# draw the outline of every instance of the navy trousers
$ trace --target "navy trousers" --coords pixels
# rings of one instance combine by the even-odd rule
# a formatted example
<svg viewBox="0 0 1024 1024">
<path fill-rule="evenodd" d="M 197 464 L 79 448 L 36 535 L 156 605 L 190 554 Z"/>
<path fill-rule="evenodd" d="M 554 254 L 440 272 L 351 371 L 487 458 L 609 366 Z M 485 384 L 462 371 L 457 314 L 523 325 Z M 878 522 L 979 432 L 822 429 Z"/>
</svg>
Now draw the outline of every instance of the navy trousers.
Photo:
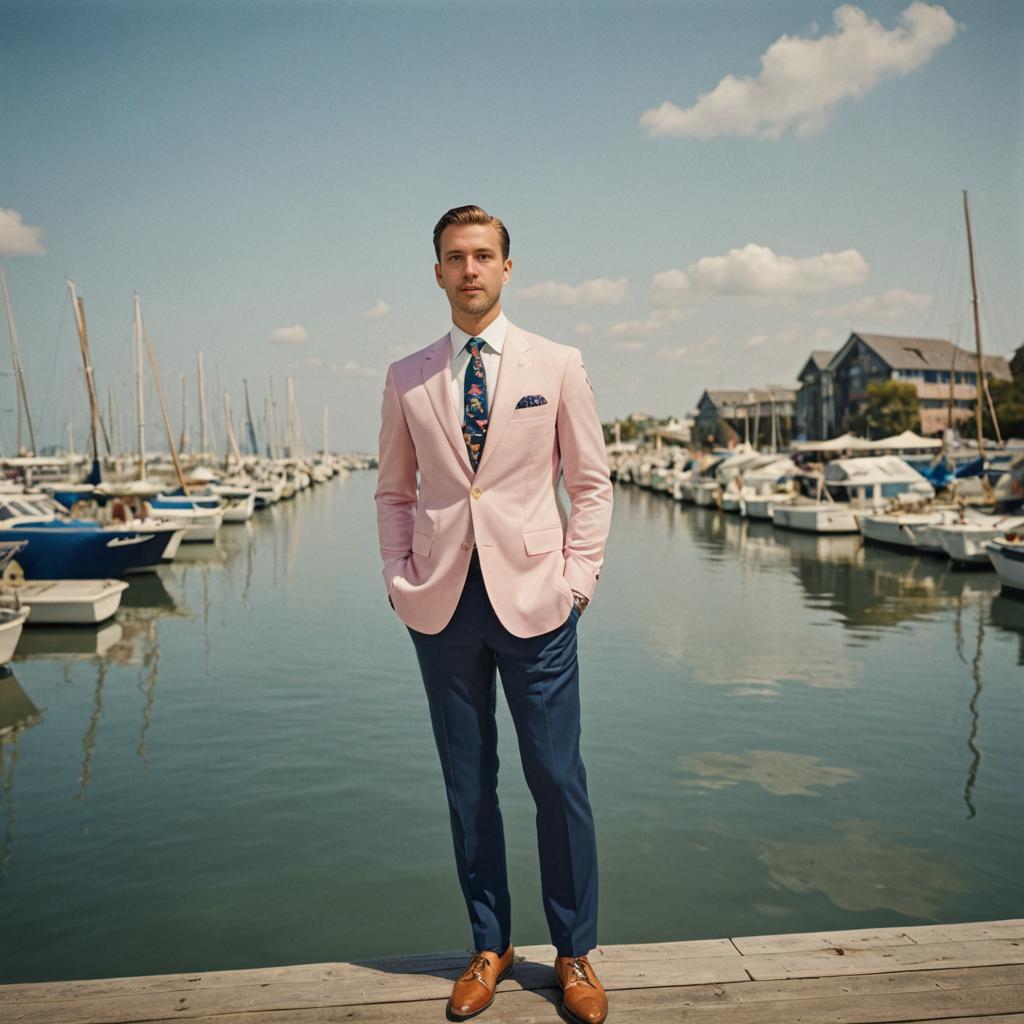
<svg viewBox="0 0 1024 1024">
<path fill-rule="evenodd" d="M 597 945 L 597 859 L 595 833 L 580 748 L 580 717 L 576 625 L 580 612 L 574 607 L 564 625 L 532 638 L 518 638 L 503 628 L 490 603 L 475 553 L 454 617 L 440 633 L 431 635 L 409 629 L 420 665 L 447 794 L 458 877 L 467 905 L 475 950 L 504 951 L 510 940 L 510 908 L 503 827 L 497 792 L 498 762 L 495 711 L 497 669 L 516 730 L 524 775 L 535 802 L 543 903 L 552 943 L 561 956 L 584 956 Z"/>
</svg>

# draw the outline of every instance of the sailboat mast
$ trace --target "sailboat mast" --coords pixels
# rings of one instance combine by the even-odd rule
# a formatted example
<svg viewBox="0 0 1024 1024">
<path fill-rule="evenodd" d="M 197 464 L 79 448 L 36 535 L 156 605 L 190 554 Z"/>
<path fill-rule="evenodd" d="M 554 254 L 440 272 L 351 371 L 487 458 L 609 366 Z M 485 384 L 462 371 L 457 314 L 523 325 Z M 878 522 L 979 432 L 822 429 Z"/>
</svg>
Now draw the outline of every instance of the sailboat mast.
<svg viewBox="0 0 1024 1024">
<path fill-rule="evenodd" d="M 323 425 L 323 455 L 326 460 L 329 448 L 328 439 L 328 416 L 329 414 L 327 402 L 324 406 Z"/>
<path fill-rule="evenodd" d="M 175 471 L 183 494 L 188 495 L 189 491 L 182 467 L 174 441 L 172 426 L 165 396 L 161 385 L 158 368 L 152 343 L 148 328 L 145 328 L 145 343 L 166 433 L 168 445 Z"/>
<path fill-rule="evenodd" d="M 187 391 L 186 378 L 184 374 L 180 374 L 181 400 L 182 400 L 181 415 L 181 430 L 179 442 L 179 452 L 183 454 L 189 442 L 187 419 Z"/>
<path fill-rule="evenodd" d="M 17 454 L 20 454 L 21 444 L 21 414 L 24 409 L 30 440 L 30 453 L 33 457 L 37 454 L 34 430 L 25 384 L 15 320 L 9 294 L 3 263 L 0 259 L 0 285 L 3 293 L 10 337 L 13 368 L 16 377 L 18 400 L 17 437 Z"/>
<path fill-rule="evenodd" d="M 72 302 L 82 357 L 90 409 L 90 436 L 93 461 L 99 462 L 98 436 L 99 408 L 89 350 L 85 317 L 84 302 L 77 294 L 74 282 L 70 279 L 66 279 Z"/>
<path fill-rule="evenodd" d="M 241 466 L 241 456 L 233 425 L 233 418 L 229 394 L 225 389 L 223 394 L 226 423 L 226 431 L 228 447 L 228 452 L 225 461 L 225 469 L 229 468 L 231 457 L 235 458 L 236 466 Z"/>
<path fill-rule="evenodd" d="M 247 380 L 243 379 L 244 390 L 247 421 L 247 427 L 251 452 L 254 456 L 258 454 L 258 450 L 257 437 L 252 412 Z"/>
<path fill-rule="evenodd" d="M 977 378 L 976 385 L 976 430 L 979 456 L 984 456 L 984 447 L 982 423 L 982 400 L 984 380 L 981 333 L 973 245 L 967 191 L 963 189 L 963 206 L 965 219 L 972 293 L 972 302 L 976 349 Z"/>
<path fill-rule="evenodd" d="M 146 461 L 145 446 L 144 407 L 144 390 L 143 343 L 140 304 L 139 295 L 134 293 L 134 329 L 136 368 L 136 396 L 138 480 L 146 480 L 145 465 Z"/>
<path fill-rule="evenodd" d="M 272 458 L 276 459 L 282 456 L 280 437 L 277 418 L 277 410 L 272 378 L 270 378 L 270 387 L 271 421 L 273 440 L 272 445 L 274 450 L 272 454 Z"/>
<path fill-rule="evenodd" d="M 200 431 L 199 450 L 201 455 L 205 455 L 208 450 L 207 444 L 206 421 L 205 376 L 202 351 L 198 351 L 197 356 L 197 366 L 199 401 L 200 425 Z"/>
</svg>

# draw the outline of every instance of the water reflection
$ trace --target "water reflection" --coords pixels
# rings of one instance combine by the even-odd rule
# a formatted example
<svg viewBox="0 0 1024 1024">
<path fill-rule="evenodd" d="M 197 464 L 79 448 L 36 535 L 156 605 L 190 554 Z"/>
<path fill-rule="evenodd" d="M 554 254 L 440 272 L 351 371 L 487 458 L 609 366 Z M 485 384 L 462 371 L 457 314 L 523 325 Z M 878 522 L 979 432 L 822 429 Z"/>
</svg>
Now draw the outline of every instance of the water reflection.
<svg viewBox="0 0 1024 1024">
<path fill-rule="evenodd" d="M 993 599 L 990 610 L 990 622 L 999 630 L 1016 636 L 1018 643 L 1016 664 L 1024 667 L 1024 600 L 1001 593 Z M 1024 681 L 1024 673 L 1020 673 L 1019 678 Z"/>
<path fill-rule="evenodd" d="M 3 840 L 0 846 L 0 877 L 5 877 L 11 856 L 16 827 L 13 794 L 14 779 L 19 758 L 21 733 L 42 721 L 42 717 L 38 709 L 23 689 L 10 668 L 5 666 L 0 669 L 0 787 L 2 794 L 5 823 Z"/>
<path fill-rule="evenodd" d="M 818 757 L 773 750 L 749 750 L 739 754 L 731 754 L 714 751 L 707 751 L 680 757 L 680 764 L 684 769 L 697 775 L 698 779 L 684 780 L 684 785 L 710 789 L 731 787 L 745 782 L 757 785 L 772 795 L 781 796 L 797 795 L 819 796 L 814 787 L 831 787 L 854 781 L 861 777 L 861 773 L 851 769 L 827 765 Z"/>
<path fill-rule="evenodd" d="M 841 909 L 853 912 L 888 910 L 914 918 L 936 920 L 941 901 L 947 894 L 967 891 L 968 886 L 950 866 L 927 857 L 917 850 L 887 837 L 878 823 L 866 821 L 849 821 L 836 824 L 841 836 L 828 842 L 808 843 L 781 841 L 759 841 L 759 860 L 765 864 L 774 883 L 796 893 L 822 893 Z"/>
</svg>

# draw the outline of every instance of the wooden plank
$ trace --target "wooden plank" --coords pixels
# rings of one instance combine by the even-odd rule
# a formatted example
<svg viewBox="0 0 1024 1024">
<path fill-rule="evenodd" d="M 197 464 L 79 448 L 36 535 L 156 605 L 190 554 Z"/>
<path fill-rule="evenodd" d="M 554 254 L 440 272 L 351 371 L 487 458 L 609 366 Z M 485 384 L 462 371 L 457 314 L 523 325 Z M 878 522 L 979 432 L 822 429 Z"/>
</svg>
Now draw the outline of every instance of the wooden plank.
<svg viewBox="0 0 1024 1024">
<path fill-rule="evenodd" d="M 839 947 L 829 950 L 744 956 L 742 962 L 753 980 L 884 972 L 903 970 L 928 970 L 941 967 L 959 967 L 1024 963 L 1024 941 L 1013 939 L 998 939 L 967 942 L 932 943 L 860 949 Z"/>
<path fill-rule="evenodd" d="M 1003 921 L 895 929 L 866 929 L 787 936 L 756 936 L 734 941 L 745 951 L 742 956 L 730 939 L 598 947 L 590 957 L 610 993 L 616 1023 L 678 1021 L 682 1009 L 708 1024 L 832 1022 L 995 1020 L 1024 1014 L 1024 921 Z M 0 1024 L 113 1024 L 117 1022 L 179 1020 L 242 1023 L 239 1018 L 282 1024 L 314 1024 L 331 1021 L 394 1021 L 397 1009 L 404 1021 L 441 1020 L 452 980 L 466 967 L 467 951 L 450 952 L 371 961 L 131 978 L 0 986 Z M 515 978 L 503 984 L 489 1020 L 522 1022 L 558 1021 L 557 991 L 552 984 L 553 949 L 548 945 L 519 948 Z M 887 1004 L 902 1016 L 885 1016 Z"/>
<path fill-rule="evenodd" d="M 609 997 L 609 1020 L 619 1024 L 677 1024 L 681 1019 L 698 1024 L 867 1024 L 893 1024 L 897 1022 L 940 1022 L 958 1019 L 985 1020 L 1001 1014 L 1011 1019 L 1024 1004 L 1024 984 L 970 989 L 952 989 L 917 992 L 883 992 L 851 998 L 846 992 L 813 998 L 781 998 L 752 1002 L 733 1002 L 698 997 L 696 990 L 668 988 L 614 992 Z M 400 1017 L 403 1024 L 426 1024 L 443 1019 L 443 1004 L 438 1001 L 417 1001 L 399 1004 L 371 1004 L 341 1007 L 320 1007 L 276 1013 L 231 1014 L 230 1024 L 365 1024 L 390 1024 Z M 486 1018 L 502 1024 L 556 1024 L 560 1021 L 557 989 L 499 993 Z M 228 1024 L 225 1016 L 198 1017 L 197 1024 Z"/>
<path fill-rule="evenodd" d="M 429 975 L 387 972 L 341 964 L 334 973 L 317 981 L 281 976 L 277 968 L 275 983 L 254 979 L 238 984 L 205 985 L 199 975 L 190 990 L 146 988 L 127 984 L 98 995 L 73 992 L 60 999 L 8 999 L 5 1003 L 36 1024 L 59 1024 L 71 1016 L 81 1024 L 156 1020 L 171 1016 L 181 1019 L 244 1011 L 274 1012 L 289 1009 L 448 999 L 453 981 L 464 970 L 464 963 L 455 969 L 437 971 Z M 607 989 L 748 981 L 742 957 L 734 956 L 669 960 L 603 960 L 595 966 Z M 553 966 L 529 961 L 517 964 L 514 976 L 503 984 L 503 989 L 540 989 L 552 986 Z"/>
<path fill-rule="evenodd" d="M 319 984 L 326 981 L 360 980 L 368 970 L 389 974 L 439 974 L 448 980 L 465 970 L 471 951 L 448 951 L 442 953 L 383 958 L 374 960 L 221 971 L 24 984 L 0 986 L 0 1001 L 68 1000 L 92 996 L 115 995 L 128 987 L 137 992 L 174 992 L 185 994 L 200 985 L 204 987 L 291 984 Z M 701 960 L 725 957 L 739 963 L 740 955 L 728 938 L 683 942 L 621 945 L 598 947 L 589 956 L 596 967 L 608 960 L 619 962 L 647 960 Z M 557 951 L 550 945 L 517 946 L 516 961 L 552 965 Z M 721 980 L 746 976 L 735 971 L 727 976 L 723 971 Z"/>
<path fill-rule="evenodd" d="M 973 1002 L 940 1002 L 931 1006 L 934 1013 L 961 1012 L 964 1006 L 977 1005 L 981 989 L 1014 989 L 1024 1001 L 1024 965 L 898 973 L 894 974 L 729 983 L 718 985 L 672 986 L 611 990 L 610 998 L 619 1020 L 619 1009 L 625 1012 L 678 1014 L 681 1007 L 692 1010 L 756 1004 L 764 1019 L 764 1003 L 778 1003 L 786 1007 L 779 1020 L 793 1017 L 797 1003 L 809 1011 L 827 1011 L 831 1021 L 843 1006 L 861 1006 L 875 1015 L 864 1019 L 890 1019 L 878 1015 L 877 1003 L 889 1005 L 897 995 L 914 1005 L 913 1000 L 944 998 L 953 992 Z M 316 1024 L 328 1021 L 393 1021 L 397 1010 L 405 1021 L 440 1019 L 448 991 L 447 983 L 434 999 L 399 1001 L 377 998 L 354 1003 L 332 1003 L 333 994 L 325 985 L 290 993 L 294 1003 L 270 1002 L 220 986 L 199 996 L 215 995 L 213 1003 L 193 997 L 153 1004 L 154 994 L 145 994 L 140 1008 L 138 993 L 128 993 L 106 1012 L 92 1000 L 36 1003 L 6 1004 L 0 1017 L 5 1021 L 35 1024 L 44 1022 L 187 1019 L 225 1022 L 230 1013 L 232 1023 L 267 1021 L 277 1024 Z M 548 1014 L 558 994 L 550 982 L 550 969 L 544 969 L 543 984 L 531 990 L 518 989 L 508 982 L 502 984 L 492 1016 L 502 1007 L 498 1020 L 557 1020 Z M 541 1001 L 515 998 L 532 993 Z M 719 1016 L 708 1017 L 708 1024 L 719 1024 Z"/>
<path fill-rule="evenodd" d="M 1003 938 L 1024 938 L 1024 918 L 1003 921 L 959 924 L 828 931 L 820 932 L 739 937 L 732 940 L 737 949 L 744 954 L 804 951 L 834 947 L 850 948 L 888 946 L 943 941 L 970 941 Z"/>
</svg>

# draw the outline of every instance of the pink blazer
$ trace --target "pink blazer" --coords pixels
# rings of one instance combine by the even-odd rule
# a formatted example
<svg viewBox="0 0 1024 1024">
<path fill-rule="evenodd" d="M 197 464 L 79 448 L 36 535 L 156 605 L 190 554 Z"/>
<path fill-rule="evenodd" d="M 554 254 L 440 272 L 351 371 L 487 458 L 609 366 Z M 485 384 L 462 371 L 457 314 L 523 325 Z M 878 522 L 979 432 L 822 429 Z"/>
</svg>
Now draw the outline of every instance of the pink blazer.
<svg viewBox="0 0 1024 1024">
<path fill-rule="evenodd" d="M 383 574 L 389 596 L 400 619 L 417 632 L 437 634 L 449 623 L 462 591 L 475 538 L 488 597 L 507 631 L 519 637 L 535 636 L 559 627 L 570 615 L 573 589 L 591 598 L 599 576 L 612 514 L 612 490 L 602 428 L 580 351 L 510 326 L 503 347 L 497 388 L 479 468 L 474 476 L 449 388 L 449 335 L 389 366 L 385 379 L 379 440 L 379 475 L 375 497 Z M 568 518 L 556 492 L 561 474 L 572 506 Z M 520 398 L 541 394 L 547 403 L 516 409 Z"/>
</svg>

